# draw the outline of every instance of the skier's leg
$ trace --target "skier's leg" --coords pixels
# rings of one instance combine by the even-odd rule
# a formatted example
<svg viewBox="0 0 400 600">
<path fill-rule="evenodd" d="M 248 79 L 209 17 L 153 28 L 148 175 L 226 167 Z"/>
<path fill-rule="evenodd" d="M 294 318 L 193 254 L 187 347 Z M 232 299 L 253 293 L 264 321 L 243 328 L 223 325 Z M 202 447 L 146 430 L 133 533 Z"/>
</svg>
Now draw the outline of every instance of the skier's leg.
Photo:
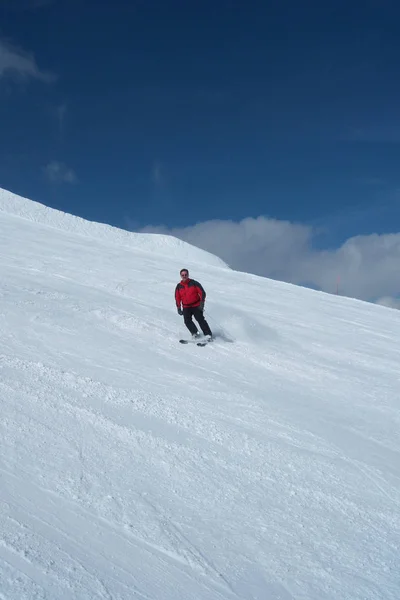
<svg viewBox="0 0 400 600">
<path fill-rule="evenodd" d="M 192 309 L 194 317 L 199 324 L 200 327 L 202 331 L 205 336 L 212 336 L 212 333 L 210 328 L 207 322 L 204 317 L 203 311 L 198 307 L 196 307 Z"/>
<path fill-rule="evenodd" d="M 193 310 L 192 308 L 183 308 L 184 323 L 192 335 L 194 335 L 199 332 L 198 331 L 196 326 L 193 322 L 192 320 Z"/>
</svg>

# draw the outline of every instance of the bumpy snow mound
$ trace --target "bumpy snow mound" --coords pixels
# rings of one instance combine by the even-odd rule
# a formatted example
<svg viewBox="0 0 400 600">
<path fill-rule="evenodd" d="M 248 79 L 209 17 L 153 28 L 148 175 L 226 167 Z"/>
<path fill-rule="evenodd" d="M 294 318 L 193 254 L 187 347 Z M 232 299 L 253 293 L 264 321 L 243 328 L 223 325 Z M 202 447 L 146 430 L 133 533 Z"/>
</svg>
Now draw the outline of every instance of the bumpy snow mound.
<svg viewBox="0 0 400 600">
<path fill-rule="evenodd" d="M 25 198 L 0 188 L 0 212 L 5 213 L 67 232 L 94 238 L 115 245 L 119 245 L 146 252 L 155 253 L 181 260 L 185 266 L 195 263 L 212 266 L 228 268 L 225 262 L 218 257 L 206 251 L 189 244 L 172 236 L 163 234 L 141 233 L 130 232 L 105 224 L 90 221 L 46 206 L 42 204 Z"/>
</svg>

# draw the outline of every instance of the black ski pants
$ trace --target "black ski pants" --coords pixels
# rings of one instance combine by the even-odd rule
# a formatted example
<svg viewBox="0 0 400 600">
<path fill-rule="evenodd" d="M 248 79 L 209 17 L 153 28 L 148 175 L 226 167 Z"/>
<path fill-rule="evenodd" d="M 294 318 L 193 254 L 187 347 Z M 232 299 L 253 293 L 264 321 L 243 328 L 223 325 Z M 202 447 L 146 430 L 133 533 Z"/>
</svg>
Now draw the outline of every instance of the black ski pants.
<svg viewBox="0 0 400 600">
<path fill-rule="evenodd" d="M 192 335 L 198 333 L 198 330 L 196 326 L 193 322 L 192 317 L 197 321 L 204 335 L 212 336 L 212 333 L 208 324 L 204 317 L 203 311 L 198 307 L 184 307 L 183 310 L 184 323 Z"/>
</svg>

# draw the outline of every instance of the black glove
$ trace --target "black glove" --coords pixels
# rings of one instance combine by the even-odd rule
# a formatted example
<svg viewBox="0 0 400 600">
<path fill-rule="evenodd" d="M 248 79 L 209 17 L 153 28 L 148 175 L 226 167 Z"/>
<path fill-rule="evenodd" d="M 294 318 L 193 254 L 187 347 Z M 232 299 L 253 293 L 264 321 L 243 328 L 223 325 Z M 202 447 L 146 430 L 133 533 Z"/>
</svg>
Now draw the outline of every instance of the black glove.
<svg viewBox="0 0 400 600">
<path fill-rule="evenodd" d="M 200 303 L 199 308 L 203 313 L 204 309 L 204 301 L 203 301 L 201 302 Z"/>
<path fill-rule="evenodd" d="M 183 310 L 181 308 L 177 308 L 177 311 L 180 316 L 184 315 L 183 314 Z"/>
</svg>

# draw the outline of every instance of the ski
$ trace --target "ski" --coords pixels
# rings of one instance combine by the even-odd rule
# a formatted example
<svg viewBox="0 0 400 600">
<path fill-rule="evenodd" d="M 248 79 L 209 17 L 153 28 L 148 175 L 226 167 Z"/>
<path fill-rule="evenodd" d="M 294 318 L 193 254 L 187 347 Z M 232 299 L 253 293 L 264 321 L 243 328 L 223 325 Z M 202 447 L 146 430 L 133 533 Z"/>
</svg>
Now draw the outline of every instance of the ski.
<svg viewBox="0 0 400 600">
<path fill-rule="evenodd" d="M 197 339 L 191 339 L 193 340 L 185 339 L 179 339 L 179 342 L 182 344 L 188 344 L 192 343 L 195 344 L 200 347 L 203 347 L 207 345 L 213 341 L 212 339 L 206 339 L 198 341 L 198 337 Z"/>
</svg>

